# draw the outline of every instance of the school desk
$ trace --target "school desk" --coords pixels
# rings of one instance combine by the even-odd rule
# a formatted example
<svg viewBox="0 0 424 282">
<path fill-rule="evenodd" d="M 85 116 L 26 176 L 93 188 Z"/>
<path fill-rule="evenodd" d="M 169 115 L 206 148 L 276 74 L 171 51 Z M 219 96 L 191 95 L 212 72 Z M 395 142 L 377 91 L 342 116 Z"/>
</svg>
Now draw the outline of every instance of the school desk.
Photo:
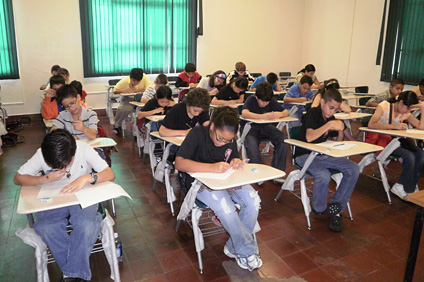
<svg viewBox="0 0 424 282">
<path fill-rule="evenodd" d="M 351 124 L 351 120 L 355 120 L 359 118 L 367 117 L 372 116 L 372 114 L 359 112 L 352 112 L 348 113 L 338 113 L 334 114 L 334 116 L 336 119 L 343 120 L 346 125 L 349 129 L 351 134 L 353 135 Z"/>
</svg>

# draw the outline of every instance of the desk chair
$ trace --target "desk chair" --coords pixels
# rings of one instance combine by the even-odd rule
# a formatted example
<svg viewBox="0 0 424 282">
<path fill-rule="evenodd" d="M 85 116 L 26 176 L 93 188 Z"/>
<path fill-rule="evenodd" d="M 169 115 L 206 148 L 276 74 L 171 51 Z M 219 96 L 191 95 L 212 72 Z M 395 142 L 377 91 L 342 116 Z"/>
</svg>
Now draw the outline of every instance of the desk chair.
<svg viewBox="0 0 424 282">
<path fill-rule="evenodd" d="M 290 82 L 291 78 L 291 72 L 280 72 L 279 75 L 279 82 L 283 89 L 287 89 L 288 83 Z"/>
<path fill-rule="evenodd" d="M 223 227 L 216 224 L 216 218 L 214 212 L 204 203 L 196 198 L 197 193 L 201 185 L 200 181 L 194 180 L 186 195 L 177 218 L 176 231 L 177 233 L 180 226 L 181 221 L 185 220 L 192 229 L 198 261 L 200 274 L 203 274 L 203 264 L 201 252 L 204 248 L 204 238 L 218 234 L 227 233 Z M 256 222 L 253 233 L 254 239 L 257 243 L 256 234 L 261 230 L 258 222 Z M 180 181 L 181 187 L 186 187 L 185 178 L 180 176 Z"/>
<path fill-rule="evenodd" d="M 369 87 L 367 86 L 357 86 L 359 87 L 355 87 L 355 93 L 368 93 L 369 91 Z M 368 97 L 364 98 L 360 98 L 359 101 L 359 105 L 363 106 L 367 104 L 365 103 L 372 97 Z"/>
<path fill-rule="evenodd" d="M 308 188 L 306 186 L 306 180 L 313 177 L 307 170 L 310 164 L 308 160 L 303 167 L 297 165 L 293 157 L 292 162 L 297 169 L 291 172 L 282 186 L 280 190 L 274 200 L 277 201 L 281 195 L 284 190 L 287 190 L 301 200 L 303 205 L 304 211 L 306 217 L 308 230 L 311 230 L 310 216 L 311 210 L 310 200 L 313 192 L 312 187 Z M 342 173 L 337 170 L 330 170 L 331 174 L 331 178 L 336 182 L 336 191 L 343 177 Z M 299 140 L 300 134 L 301 126 L 299 126 L 290 128 L 290 134 L 291 138 Z M 348 201 L 347 207 L 350 219 L 353 220 L 352 214 L 349 202 Z M 327 195 L 327 196 L 331 196 L 335 193 L 329 189 Z M 300 185 L 295 185 L 295 181 L 300 181 Z M 295 146 L 293 146 L 292 152 L 295 153 Z"/>
<path fill-rule="evenodd" d="M 100 202 L 98 212 L 102 214 L 103 219 L 101 223 L 100 233 L 97 241 L 94 245 L 91 253 L 104 252 L 110 266 L 111 274 L 111 278 L 116 282 L 120 282 L 120 275 L 115 243 L 113 225 L 115 224 L 113 220 L 106 209 L 105 210 Z M 49 280 L 47 267 L 47 263 L 51 263 L 55 262 L 47 246 L 40 237 L 33 229 L 33 221 L 29 220 L 29 227 L 17 230 L 15 234 L 23 240 L 27 244 L 35 248 L 35 253 L 37 273 L 37 282 L 48 282 Z M 69 224 L 68 229 L 68 233 L 72 232 L 72 228 Z M 32 218 L 32 216 L 28 216 L 28 218 Z"/>
<path fill-rule="evenodd" d="M 112 108 L 114 103 L 120 103 L 120 95 L 115 95 L 113 91 L 114 86 L 121 80 L 119 79 L 113 79 L 108 81 L 109 86 L 107 90 L 107 102 L 106 113 L 108 117 L 111 124 L 113 124 L 116 122 L 115 121 Z"/>
<path fill-rule="evenodd" d="M 250 73 L 252 77 L 256 79 L 257 78 L 260 76 L 262 76 L 262 73 Z"/>
</svg>

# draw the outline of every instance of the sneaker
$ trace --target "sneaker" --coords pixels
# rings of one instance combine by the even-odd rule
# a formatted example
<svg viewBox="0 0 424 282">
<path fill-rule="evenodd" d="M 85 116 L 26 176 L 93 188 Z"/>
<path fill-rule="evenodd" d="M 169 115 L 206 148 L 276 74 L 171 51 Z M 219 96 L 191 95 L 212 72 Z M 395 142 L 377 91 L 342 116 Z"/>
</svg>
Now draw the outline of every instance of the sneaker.
<svg viewBox="0 0 424 282">
<path fill-rule="evenodd" d="M 276 178 L 278 179 L 274 179 L 273 182 L 276 184 L 284 184 L 285 180 L 284 178 Z"/>
<path fill-rule="evenodd" d="M 400 199 L 405 200 L 406 200 L 407 193 L 405 192 L 402 184 L 397 183 L 396 182 L 390 190 L 393 194 L 397 195 Z"/>
<path fill-rule="evenodd" d="M 247 270 L 252 271 L 261 267 L 263 263 L 259 256 L 256 254 L 251 255 L 247 258 L 242 258 L 230 252 L 226 246 L 224 246 L 224 254 L 231 258 L 234 258 L 239 266 L 240 267 L 244 269 L 249 269 Z"/>
<path fill-rule="evenodd" d="M 329 229 L 334 232 L 339 232 L 343 231 L 344 227 L 343 222 L 343 218 L 341 214 L 339 214 L 337 215 L 331 216 L 329 222 Z"/>
<path fill-rule="evenodd" d="M 112 129 L 113 133 L 115 133 L 117 135 L 121 135 L 122 131 L 123 130 L 119 127 L 114 126 L 113 131 Z"/>
</svg>

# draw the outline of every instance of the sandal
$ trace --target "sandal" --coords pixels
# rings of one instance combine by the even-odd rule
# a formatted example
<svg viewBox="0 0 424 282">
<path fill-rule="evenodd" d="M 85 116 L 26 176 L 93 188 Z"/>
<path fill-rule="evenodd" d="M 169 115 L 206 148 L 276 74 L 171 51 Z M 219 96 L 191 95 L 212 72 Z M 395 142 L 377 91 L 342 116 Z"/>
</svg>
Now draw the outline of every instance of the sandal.
<svg viewBox="0 0 424 282">
<path fill-rule="evenodd" d="M 314 214 L 321 215 L 329 215 L 331 216 L 336 215 L 340 213 L 342 208 L 340 203 L 332 203 L 328 204 L 326 209 L 324 211 L 320 212 L 316 211 L 312 206 L 312 211 Z"/>
<path fill-rule="evenodd" d="M 337 215 L 330 217 L 329 225 L 329 229 L 334 232 L 339 232 L 343 231 L 344 228 L 343 223 L 343 218 L 341 214 L 339 215 Z"/>
</svg>

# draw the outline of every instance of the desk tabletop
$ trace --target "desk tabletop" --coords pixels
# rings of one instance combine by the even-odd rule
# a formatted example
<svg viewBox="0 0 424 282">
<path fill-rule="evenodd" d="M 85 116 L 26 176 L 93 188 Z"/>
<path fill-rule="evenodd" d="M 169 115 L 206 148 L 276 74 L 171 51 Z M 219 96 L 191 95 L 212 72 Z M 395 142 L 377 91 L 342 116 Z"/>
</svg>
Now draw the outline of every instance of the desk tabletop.
<svg viewBox="0 0 424 282">
<path fill-rule="evenodd" d="M 153 131 L 155 132 L 150 132 L 151 137 L 152 136 L 160 139 L 178 146 L 181 146 L 185 138 L 185 136 L 171 137 L 166 137 L 160 136 L 158 131 Z"/>
<path fill-rule="evenodd" d="M 218 105 L 210 104 L 210 107 L 214 108 L 218 108 L 224 106 L 228 106 L 232 108 L 238 108 L 238 106 L 242 106 L 245 104 L 243 103 L 235 103 L 237 104 L 224 105 L 226 104 L 220 105 Z"/>
<path fill-rule="evenodd" d="M 371 129 L 367 127 L 360 127 L 359 130 L 367 132 L 372 132 L 381 134 L 385 134 L 397 137 L 403 137 L 415 139 L 424 139 L 424 130 L 412 129 L 414 130 L 389 130 L 375 129 Z"/>
<path fill-rule="evenodd" d="M 135 106 L 140 107 L 144 107 L 145 103 L 143 103 L 135 101 L 130 101 L 129 103 Z"/>
<path fill-rule="evenodd" d="M 344 150 L 340 150 L 335 148 L 327 148 L 314 143 L 310 143 L 294 139 L 286 139 L 285 142 L 291 145 L 297 146 L 305 149 L 313 151 L 333 157 L 347 157 L 355 155 L 369 153 L 383 150 L 383 147 L 367 143 L 358 141 L 344 141 L 341 143 L 350 144 L 355 144 L 356 146 L 352 148 Z"/>
<path fill-rule="evenodd" d="M 235 170 L 235 172 L 225 180 L 214 179 L 208 178 L 199 178 L 197 179 L 205 185 L 214 190 L 221 190 L 265 181 L 283 177 L 285 176 L 285 172 L 269 166 L 261 164 L 245 164 L 243 168 Z"/>
<path fill-rule="evenodd" d="M 49 120 L 43 119 L 43 121 L 46 127 L 49 128 L 53 127 L 54 123 L 56 120 L 57 119 L 51 119 Z"/>
<path fill-rule="evenodd" d="M 374 110 L 378 109 L 376 107 L 372 107 L 360 105 L 356 106 L 353 106 L 360 109 L 365 109 Z"/>
<path fill-rule="evenodd" d="M 156 121 L 154 122 L 160 121 L 164 119 L 166 115 L 150 115 L 152 116 L 148 116 L 145 118 L 151 121 Z"/>
<path fill-rule="evenodd" d="M 421 191 L 413 193 L 409 193 L 406 198 L 409 201 L 413 203 L 422 207 L 424 207 L 424 190 L 421 190 Z"/>
<path fill-rule="evenodd" d="M 348 100 L 350 99 L 354 99 L 369 98 L 374 97 L 374 96 L 366 94 L 360 95 L 352 94 L 354 95 L 348 94 L 346 95 L 342 95 L 342 99 Z"/>
<path fill-rule="evenodd" d="M 240 119 L 250 122 L 258 124 L 276 123 L 283 122 L 287 122 L 296 121 L 299 119 L 292 117 L 289 116 L 277 119 L 252 119 L 244 118 L 240 116 Z"/>
<path fill-rule="evenodd" d="M 311 104 L 312 102 L 312 101 L 296 102 L 284 102 L 284 100 L 277 100 L 277 102 L 284 104 L 290 105 L 294 105 L 305 106 L 308 104 Z"/>
<path fill-rule="evenodd" d="M 360 118 L 371 116 L 373 115 L 368 113 L 362 113 L 352 112 L 350 113 L 338 113 L 334 114 L 335 118 L 341 120 L 348 120 Z"/>
<path fill-rule="evenodd" d="M 112 147 L 116 145 L 117 144 L 116 141 L 111 138 L 105 137 L 100 137 L 90 140 L 81 140 L 79 141 L 86 142 L 94 148 Z"/>
</svg>

